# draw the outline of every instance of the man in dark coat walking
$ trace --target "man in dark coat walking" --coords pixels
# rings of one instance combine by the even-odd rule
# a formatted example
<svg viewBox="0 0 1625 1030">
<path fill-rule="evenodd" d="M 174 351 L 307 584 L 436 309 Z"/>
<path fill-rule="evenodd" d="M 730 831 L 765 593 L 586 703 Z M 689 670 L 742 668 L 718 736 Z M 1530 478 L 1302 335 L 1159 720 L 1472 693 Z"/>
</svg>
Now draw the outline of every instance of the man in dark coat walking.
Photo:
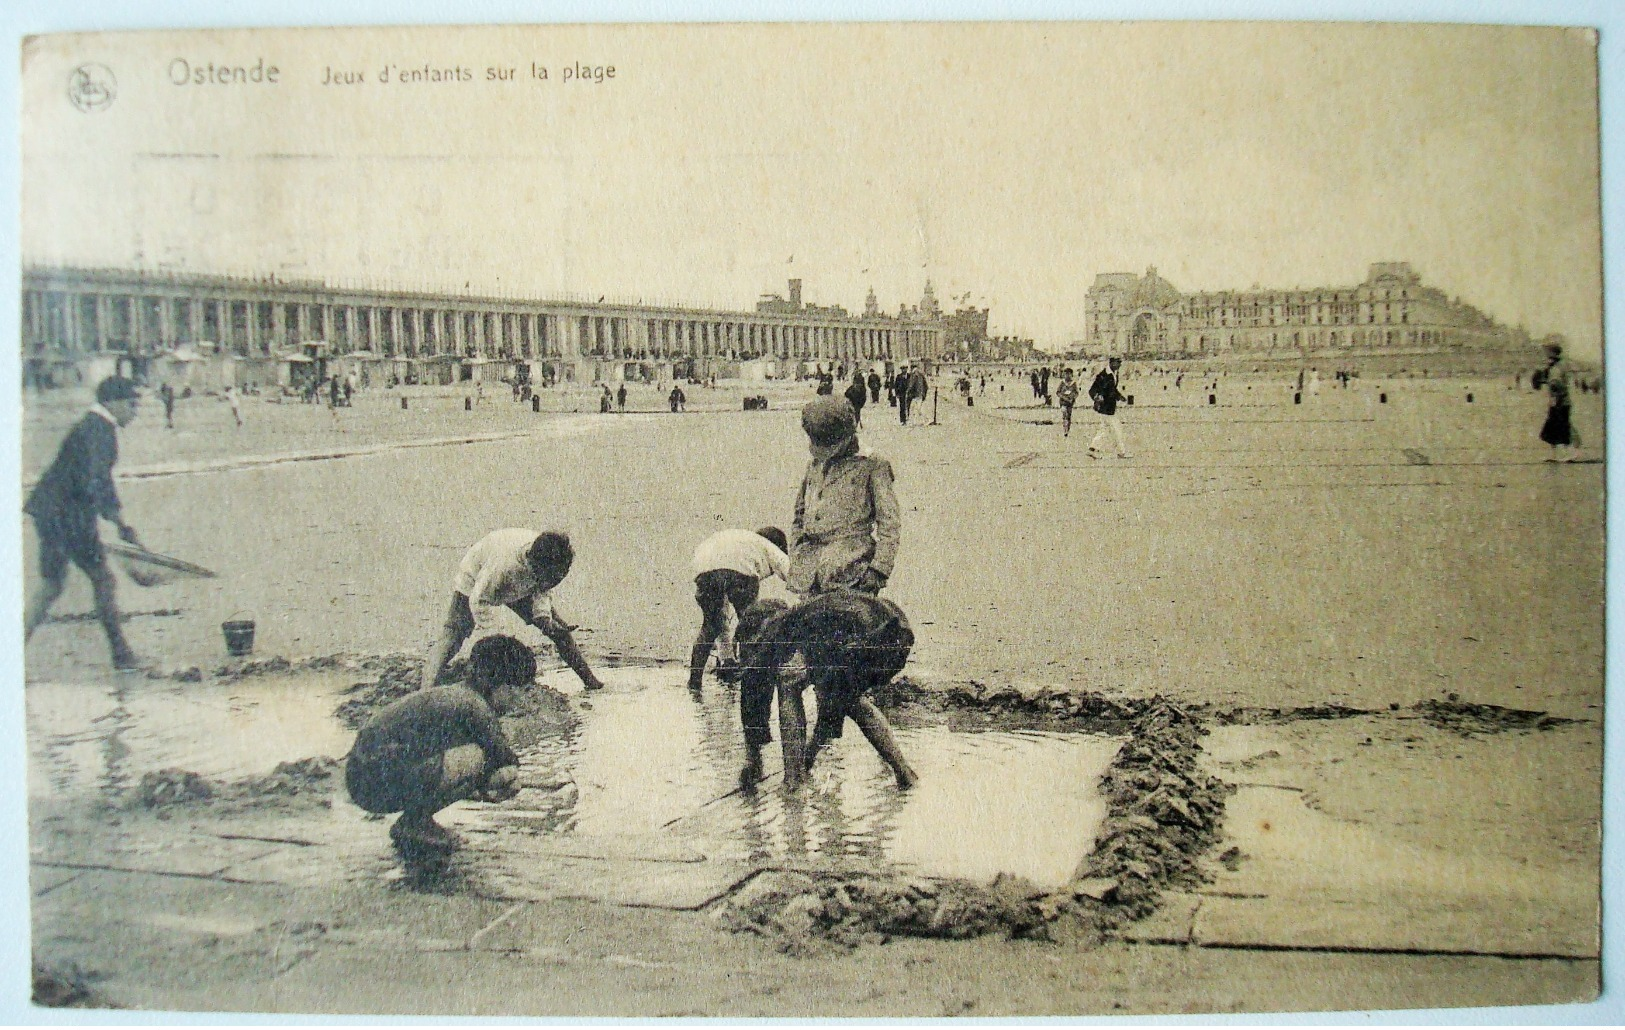
<svg viewBox="0 0 1625 1030">
<path fill-rule="evenodd" d="M 1130 457 L 1124 438 L 1117 406 L 1125 399 L 1119 389 L 1119 370 L 1123 360 L 1118 357 L 1110 357 L 1108 367 L 1100 372 L 1091 384 L 1089 395 L 1100 421 L 1099 430 L 1089 445 L 1088 453 L 1091 458 L 1098 458 L 1102 452 L 1101 448 L 1110 433 L 1116 448 L 1117 457 L 1126 459 Z"/>
<path fill-rule="evenodd" d="M 845 397 L 854 410 L 857 427 L 862 428 L 862 413 L 867 400 L 867 390 L 863 375 L 860 371 L 855 373 L 853 381 L 844 392 Z"/>
<path fill-rule="evenodd" d="M 116 524 L 121 540 L 139 546 L 135 531 L 124 520 L 111 472 L 118 456 L 118 430 L 135 419 L 139 404 L 135 381 L 114 375 L 97 386 L 96 401 L 65 438 L 54 461 L 37 482 L 23 509 L 33 519 L 39 541 L 41 583 L 30 597 L 25 614 L 25 642 L 43 621 L 63 590 L 69 562 L 79 567 L 91 581 L 98 616 L 108 639 L 115 669 L 138 668 L 139 660 L 123 636 L 113 572 L 108 565 L 98 532 L 98 517 Z"/>
</svg>

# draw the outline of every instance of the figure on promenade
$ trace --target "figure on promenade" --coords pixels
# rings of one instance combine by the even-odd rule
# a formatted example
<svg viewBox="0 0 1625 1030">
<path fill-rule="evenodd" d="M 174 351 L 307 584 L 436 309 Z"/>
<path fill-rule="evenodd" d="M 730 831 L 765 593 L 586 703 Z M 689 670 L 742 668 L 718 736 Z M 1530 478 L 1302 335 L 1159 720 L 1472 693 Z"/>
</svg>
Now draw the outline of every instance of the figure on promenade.
<svg viewBox="0 0 1625 1030">
<path fill-rule="evenodd" d="M 175 392 L 170 383 L 164 382 L 159 389 L 159 396 L 164 409 L 166 428 L 174 429 L 173 417 L 176 398 Z"/>
<path fill-rule="evenodd" d="M 908 421 L 908 416 L 912 401 L 913 383 L 911 369 L 905 365 L 899 370 L 894 384 L 900 424 L 906 425 Z"/>
<path fill-rule="evenodd" d="M 868 694 L 891 681 L 904 666 L 915 639 L 902 610 L 888 600 L 858 592 L 843 590 L 821 594 L 792 609 L 778 601 L 761 601 L 747 610 L 740 621 L 741 672 L 740 707 L 747 756 L 740 775 L 741 785 L 748 788 L 763 777 L 762 751 L 772 739 L 768 716 L 777 697 L 786 787 L 804 784 L 820 749 L 842 736 L 845 722 L 850 717 L 892 772 L 900 789 L 909 789 L 919 777 L 906 760 L 889 722 Z M 811 684 L 817 703 L 817 720 L 809 741 L 803 692 Z"/>
<path fill-rule="evenodd" d="M 862 428 L 862 412 L 867 400 L 867 388 L 862 372 L 858 371 L 854 375 L 853 381 L 844 392 L 844 396 L 853 409 L 856 427 Z"/>
<path fill-rule="evenodd" d="M 241 415 L 240 398 L 232 385 L 228 384 L 222 389 L 223 397 L 231 411 L 235 424 L 239 429 L 243 424 L 243 420 Z"/>
<path fill-rule="evenodd" d="M 916 367 L 910 372 L 911 390 L 911 396 L 914 403 L 918 404 L 923 402 L 929 394 L 930 386 L 925 373 L 922 367 Z"/>
<path fill-rule="evenodd" d="M 674 385 L 668 396 L 668 400 L 671 412 L 676 413 L 683 411 L 686 404 L 686 396 L 680 385 Z"/>
<path fill-rule="evenodd" d="M 1097 375 L 1089 390 L 1089 395 L 1100 422 L 1100 428 L 1090 444 L 1088 451 L 1091 458 L 1098 458 L 1102 453 L 1102 447 L 1109 432 L 1114 442 L 1117 456 L 1125 459 L 1131 457 L 1127 449 L 1117 408 L 1124 399 L 1119 386 L 1119 373 L 1123 359 L 1113 356 L 1108 361 L 1108 366 Z"/>
<path fill-rule="evenodd" d="M 109 644 L 115 669 L 136 669 L 141 662 L 124 637 L 116 595 L 116 584 L 99 536 L 98 518 L 114 523 L 122 541 L 139 547 L 136 531 L 125 522 L 111 472 L 118 459 L 120 429 L 129 425 L 139 412 L 137 387 L 132 379 L 116 376 L 105 379 L 96 387 L 96 400 L 65 437 L 54 459 L 30 493 L 23 510 L 33 519 L 39 543 L 40 582 L 25 609 L 25 643 L 47 616 L 63 591 L 69 563 L 78 566 L 91 582 L 96 612 Z"/>
<path fill-rule="evenodd" d="M 867 377 L 867 384 L 869 391 L 869 400 L 871 404 L 878 404 L 882 385 L 881 377 L 872 368 Z"/>
<path fill-rule="evenodd" d="M 890 580 L 900 543 L 900 511 L 893 487 L 893 469 L 885 459 L 860 453 L 854 411 L 843 399 L 819 398 L 802 408 L 802 426 L 808 437 L 811 457 L 796 499 L 790 545 L 789 590 L 807 596 L 837 589 L 853 589 L 876 594 Z"/>
<path fill-rule="evenodd" d="M 1063 437 L 1069 436 L 1073 417 L 1073 410 L 1081 392 L 1072 370 L 1069 366 L 1063 370 L 1061 384 L 1056 392 L 1056 398 L 1062 410 Z"/>
<path fill-rule="evenodd" d="M 532 686 L 537 665 L 529 648 L 512 636 L 490 636 L 479 641 L 471 650 L 465 684 L 424 689 L 397 700 L 372 717 L 361 729 L 346 762 L 346 785 L 351 798 L 361 809 L 378 814 L 402 813 L 390 829 L 390 837 L 401 850 L 450 850 L 459 845 L 459 836 L 434 820 L 435 813 L 461 800 L 501 801 L 518 793 L 518 758 L 499 724 L 501 697 L 506 689 Z"/>
<path fill-rule="evenodd" d="M 624 413 L 626 409 L 626 404 L 628 392 L 624 381 L 618 388 L 616 394 L 617 409 L 619 413 Z"/>
<path fill-rule="evenodd" d="M 1570 393 L 1573 377 L 1571 364 L 1563 358 L 1562 346 L 1550 343 L 1546 348 L 1548 364 L 1532 376 L 1532 383 L 1548 392 L 1549 404 L 1545 420 L 1539 434 L 1541 440 L 1553 449 L 1548 461 L 1572 460 L 1573 449 L 1580 447 L 1580 438 L 1572 423 L 1572 405 Z"/>
<path fill-rule="evenodd" d="M 463 556 L 453 583 L 451 597 L 442 628 L 425 661 L 421 685 L 425 689 L 435 686 L 450 659 L 457 653 L 477 625 L 472 608 L 505 607 L 549 638 L 559 655 L 589 690 L 603 687 L 573 638 L 572 627 L 557 614 L 550 593 L 565 579 L 573 563 L 574 553 L 568 536 L 561 532 L 511 528 L 493 531 L 474 544 Z"/>
<path fill-rule="evenodd" d="M 758 599 L 761 581 L 774 576 L 785 582 L 789 573 L 786 536 L 780 528 L 770 526 L 756 530 L 724 529 L 709 536 L 698 545 L 692 557 L 696 601 L 701 610 L 702 624 L 690 655 L 688 687 L 697 694 L 702 688 L 703 672 L 714 645 L 727 631 L 727 611 L 731 604 L 736 619 Z M 718 678 L 732 679 L 738 667 L 725 640 L 717 665 Z"/>
</svg>

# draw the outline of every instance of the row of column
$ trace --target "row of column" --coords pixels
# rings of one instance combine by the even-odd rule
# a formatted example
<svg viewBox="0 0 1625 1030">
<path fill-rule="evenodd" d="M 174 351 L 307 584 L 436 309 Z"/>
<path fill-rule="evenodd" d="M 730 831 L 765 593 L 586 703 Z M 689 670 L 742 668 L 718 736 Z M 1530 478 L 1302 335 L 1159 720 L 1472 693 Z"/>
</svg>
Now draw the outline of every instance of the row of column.
<svg viewBox="0 0 1625 1030">
<path fill-rule="evenodd" d="M 455 356 L 514 359 L 585 356 L 624 360 L 717 357 L 829 360 L 904 360 L 935 356 L 940 343 L 940 330 L 912 327 L 801 324 L 749 319 L 698 319 L 568 312 L 525 312 L 142 295 L 84 291 L 31 290 L 23 293 L 25 346 L 32 354 L 55 350 L 72 355 L 113 351 L 142 354 L 206 342 L 242 356 L 268 356 L 283 348 L 324 341 L 338 354 L 364 349 L 389 357 Z"/>
<path fill-rule="evenodd" d="M 615 359 L 633 360 L 654 358 L 715 357 L 829 360 L 884 360 L 934 356 L 938 331 L 925 329 L 803 324 L 724 319 L 703 320 L 622 316 L 577 315 L 565 317 L 568 353 Z"/>
</svg>

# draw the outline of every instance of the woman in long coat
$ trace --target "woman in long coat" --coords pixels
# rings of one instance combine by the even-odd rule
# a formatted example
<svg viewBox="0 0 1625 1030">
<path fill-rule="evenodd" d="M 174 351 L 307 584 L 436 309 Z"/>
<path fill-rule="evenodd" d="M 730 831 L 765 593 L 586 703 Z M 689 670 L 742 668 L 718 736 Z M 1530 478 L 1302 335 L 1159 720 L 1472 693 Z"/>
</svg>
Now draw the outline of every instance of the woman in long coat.
<svg viewBox="0 0 1625 1030">
<path fill-rule="evenodd" d="M 1546 418 L 1540 432 L 1540 439 L 1553 448 L 1551 461 L 1562 460 L 1560 449 L 1580 446 L 1580 438 L 1572 423 L 1572 408 L 1570 396 L 1571 374 L 1570 364 L 1562 359 L 1562 348 L 1554 344 L 1547 348 L 1548 366 L 1537 374 L 1537 381 L 1544 385 L 1549 395 L 1549 405 Z"/>
</svg>

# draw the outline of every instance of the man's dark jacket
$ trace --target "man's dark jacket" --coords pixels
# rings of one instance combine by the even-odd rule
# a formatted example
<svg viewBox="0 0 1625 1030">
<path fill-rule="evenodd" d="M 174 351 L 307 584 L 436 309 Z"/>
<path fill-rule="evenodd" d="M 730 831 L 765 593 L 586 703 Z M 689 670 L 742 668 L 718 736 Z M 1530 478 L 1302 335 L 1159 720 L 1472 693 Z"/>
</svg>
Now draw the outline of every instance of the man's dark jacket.
<svg viewBox="0 0 1625 1030">
<path fill-rule="evenodd" d="M 64 439 L 55 459 L 35 486 L 24 507 L 24 511 L 39 521 L 65 530 L 94 533 L 97 515 L 115 522 L 120 521 L 120 503 L 113 483 L 112 470 L 118 456 L 117 434 L 113 423 L 95 412 L 87 412 Z"/>
<path fill-rule="evenodd" d="M 1106 369 L 1101 371 L 1094 380 L 1089 390 L 1089 395 L 1094 403 L 1094 411 L 1106 415 L 1115 415 L 1118 402 L 1123 398 L 1119 392 L 1117 378 L 1110 370 Z"/>
</svg>

